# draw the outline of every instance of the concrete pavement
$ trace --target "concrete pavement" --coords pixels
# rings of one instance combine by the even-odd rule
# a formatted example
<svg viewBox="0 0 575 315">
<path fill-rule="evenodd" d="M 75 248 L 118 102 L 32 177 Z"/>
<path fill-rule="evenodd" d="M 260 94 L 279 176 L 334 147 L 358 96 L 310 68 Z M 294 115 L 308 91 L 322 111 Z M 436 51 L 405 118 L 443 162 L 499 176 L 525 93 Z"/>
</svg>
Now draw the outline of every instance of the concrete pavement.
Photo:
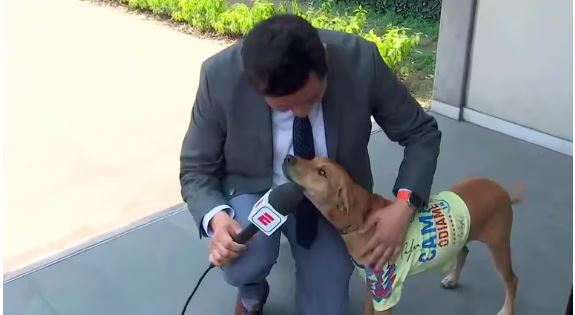
<svg viewBox="0 0 575 315">
<path fill-rule="evenodd" d="M 5 69 L 4 122 L 5 143 L 4 148 L 5 193 L 4 216 L 4 273 L 8 273 L 111 231 L 180 202 L 178 175 L 178 158 L 181 141 L 187 126 L 195 93 L 200 65 L 205 58 L 223 48 L 223 44 L 186 35 L 139 15 L 126 14 L 120 10 L 77 0 L 6 0 L 4 4 L 5 13 L 4 60 Z"/>
<path fill-rule="evenodd" d="M 156 221 L 40 270 L 6 282 L 4 286 L 4 315 L 103 315 L 142 315 L 179 314 L 185 301 L 208 264 L 209 240 L 198 238 L 192 216 L 183 208 Z M 573 267 L 573 218 L 572 203 L 573 197 L 572 158 L 483 128 L 436 115 L 443 136 L 439 161 L 432 192 L 439 192 L 466 176 L 487 176 L 510 188 L 517 182 L 525 183 L 525 200 L 514 207 L 514 222 L 511 239 L 514 270 L 519 278 L 516 315 L 563 315 L 572 285 Z M 400 303 L 394 310 L 394 315 L 409 314 L 475 315 L 496 314 L 504 301 L 504 291 L 486 246 L 472 241 L 469 255 L 457 290 L 442 290 L 439 285 L 443 275 L 439 269 L 409 277 L 405 283 Z M 271 287 L 270 296 L 265 309 L 266 314 L 281 315 L 297 314 L 295 296 L 295 267 L 287 241 L 281 244 L 279 257 L 268 278 Z M 382 131 L 371 136 L 369 148 L 375 191 L 389 197 L 402 158 L 403 148 L 388 140 Z M 227 315 L 233 311 L 236 290 L 225 283 L 220 270 L 216 268 L 209 273 L 191 302 L 187 314 Z M 350 282 L 350 308 L 346 314 L 361 314 L 362 298 L 365 288 L 355 273 Z"/>
</svg>

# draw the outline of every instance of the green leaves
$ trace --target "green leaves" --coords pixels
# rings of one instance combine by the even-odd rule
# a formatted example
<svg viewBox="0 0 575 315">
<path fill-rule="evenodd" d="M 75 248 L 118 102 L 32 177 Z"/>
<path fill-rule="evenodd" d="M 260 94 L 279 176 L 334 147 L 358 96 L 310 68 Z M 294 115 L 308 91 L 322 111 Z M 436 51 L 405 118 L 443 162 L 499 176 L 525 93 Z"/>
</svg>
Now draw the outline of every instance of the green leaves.
<svg viewBox="0 0 575 315">
<path fill-rule="evenodd" d="M 410 36 L 406 33 L 407 29 L 405 28 L 393 27 L 395 28 L 389 28 L 383 36 L 379 36 L 372 30 L 363 35 L 364 38 L 375 43 L 383 59 L 388 66 L 398 73 L 401 69 L 401 66 L 404 61 L 409 55 L 414 47 L 418 45 L 420 40 L 418 35 L 414 35 Z"/>
<path fill-rule="evenodd" d="M 212 24 L 220 15 L 226 11 L 227 6 L 225 0 L 180 0 L 178 4 L 178 8 L 172 12 L 172 19 L 179 22 L 187 22 L 192 26 L 202 31 L 206 31 L 212 29 Z M 169 0 L 156 0 L 165 2 Z"/>
<path fill-rule="evenodd" d="M 368 5 L 379 11 L 386 12 L 394 12 L 403 15 L 404 17 L 415 16 L 435 21 L 439 21 L 441 8 L 441 0 L 431 0 L 427 1 L 415 0 L 359 0 L 359 3 Z M 350 0 L 341 0 L 349 4 Z"/>
<path fill-rule="evenodd" d="M 256 0 L 251 8 L 244 4 L 240 3 L 235 4 L 227 11 L 218 16 L 216 20 L 212 25 L 215 31 L 220 34 L 233 35 L 239 35 L 244 36 L 258 23 L 270 17 L 276 13 L 276 7 L 270 2 Z"/>
<path fill-rule="evenodd" d="M 342 16 L 332 10 L 332 0 L 325 0 L 320 3 L 319 9 L 314 9 L 311 7 L 306 11 L 299 15 L 308 20 L 314 27 L 318 28 L 350 33 L 359 35 L 363 33 L 366 25 L 367 17 L 367 11 L 360 6 L 350 13 L 346 11 Z"/>
<path fill-rule="evenodd" d="M 139 9 L 141 10 L 145 10 L 149 8 L 147 1 L 148 0 L 129 0 L 128 2 L 128 6 L 131 8 Z"/>
<path fill-rule="evenodd" d="M 178 8 L 179 0 L 147 0 L 147 3 L 149 7 L 153 13 L 161 16 L 170 17 L 172 12 L 173 12 Z"/>
<path fill-rule="evenodd" d="M 251 6 L 241 3 L 237 3 L 228 8 L 226 0 L 117 0 L 126 3 L 132 8 L 151 11 L 155 14 L 169 17 L 176 22 L 184 22 L 201 31 L 214 31 L 221 35 L 244 36 L 258 23 L 276 14 L 289 12 L 288 6 L 285 1 L 280 2 L 278 6 L 267 0 L 254 0 Z M 291 0 L 291 12 L 308 20 L 316 28 L 338 31 L 355 34 L 375 43 L 384 61 L 398 74 L 407 71 L 403 63 L 410 54 L 413 48 L 419 44 L 419 35 L 409 35 L 406 28 L 387 27 L 381 36 L 372 29 L 366 33 L 368 13 L 361 5 L 350 12 L 346 10 L 341 14 L 335 10 L 333 0 L 319 0 L 319 6 L 309 6 L 306 11 L 302 10 L 297 0 Z M 390 1 L 379 0 L 387 3 L 406 2 L 404 1 Z"/>
</svg>

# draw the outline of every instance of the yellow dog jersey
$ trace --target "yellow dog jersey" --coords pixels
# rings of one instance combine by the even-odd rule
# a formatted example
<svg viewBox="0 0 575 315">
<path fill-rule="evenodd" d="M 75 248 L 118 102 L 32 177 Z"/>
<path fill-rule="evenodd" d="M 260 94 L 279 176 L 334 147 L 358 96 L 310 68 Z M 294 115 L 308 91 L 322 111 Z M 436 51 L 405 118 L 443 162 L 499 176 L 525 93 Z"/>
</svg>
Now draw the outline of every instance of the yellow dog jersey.
<svg viewBox="0 0 575 315">
<path fill-rule="evenodd" d="M 443 192 L 429 198 L 428 206 L 418 211 L 408 229 L 401 254 L 394 264 L 386 264 L 380 272 L 355 263 L 357 269 L 372 296 L 375 311 L 383 311 L 391 308 L 399 302 L 404 281 L 408 275 L 413 275 L 432 268 L 452 266 L 455 261 L 457 253 L 461 250 L 466 243 L 470 227 L 470 215 L 467 207 L 459 196 L 451 192 Z"/>
</svg>

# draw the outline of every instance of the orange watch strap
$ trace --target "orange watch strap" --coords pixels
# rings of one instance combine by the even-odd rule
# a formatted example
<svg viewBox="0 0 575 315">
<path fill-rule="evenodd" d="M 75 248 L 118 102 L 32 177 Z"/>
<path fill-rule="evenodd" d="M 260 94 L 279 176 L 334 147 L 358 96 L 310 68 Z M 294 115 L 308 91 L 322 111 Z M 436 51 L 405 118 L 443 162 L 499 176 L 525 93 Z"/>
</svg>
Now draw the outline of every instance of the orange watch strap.
<svg viewBox="0 0 575 315">
<path fill-rule="evenodd" d="M 402 200 L 407 201 L 409 202 L 410 194 L 411 196 L 411 191 L 407 190 L 399 190 L 396 197 L 398 200 Z"/>
</svg>

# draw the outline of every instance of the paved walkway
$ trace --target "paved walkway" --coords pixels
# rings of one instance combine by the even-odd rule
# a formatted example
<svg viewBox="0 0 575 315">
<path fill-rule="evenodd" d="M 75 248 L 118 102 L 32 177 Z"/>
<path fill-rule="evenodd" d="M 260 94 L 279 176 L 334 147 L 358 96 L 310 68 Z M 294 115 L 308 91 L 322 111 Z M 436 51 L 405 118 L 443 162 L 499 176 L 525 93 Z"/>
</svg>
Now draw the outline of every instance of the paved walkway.
<svg viewBox="0 0 575 315">
<path fill-rule="evenodd" d="M 176 210 L 170 215 L 57 263 L 4 284 L 4 315 L 133 315 L 179 314 L 183 304 L 207 265 L 208 239 L 199 240 L 191 215 L 184 209 Z M 515 271 L 520 279 L 516 315 L 559 315 L 564 313 L 572 284 L 573 268 L 572 158 L 475 126 L 437 116 L 440 128 L 444 133 L 440 157 L 434 183 L 434 193 L 444 189 L 466 176 L 487 176 L 497 180 L 508 188 L 518 181 L 526 183 L 525 201 L 515 206 L 512 236 L 512 252 Z M 405 284 L 401 301 L 393 315 L 410 314 L 475 315 L 496 314 L 503 302 L 504 292 L 486 247 L 472 241 L 466 265 L 463 271 L 459 289 L 454 291 L 441 290 L 439 284 L 443 274 L 433 271 L 410 277 Z M 266 305 L 266 314 L 281 315 L 296 315 L 294 269 L 288 242 L 280 246 L 280 256 L 269 277 L 271 289 L 269 301 Z M 231 315 L 235 299 L 234 289 L 225 283 L 218 268 L 208 274 L 190 305 L 187 314 Z M 390 142 L 381 131 L 372 136 L 369 146 L 376 191 L 389 197 L 402 155 L 402 148 Z M 348 314 L 361 314 L 363 285 L 354 273 L 350 286 L 351 303 Z"/>
<path fill-rule="evenodd" d="M 4 273 L 9 272 L 151 214 L 180 202 L 178 175 L 178 159 L 180 144 L 188 123 L 201 61 L 222 48 L 220 44 L 186 35 L 141 16 L 126 14 L 117 9 L 77 0 L 8 0 L 4 2 L 5 56 L 5 144 Z"/>
</svg>

